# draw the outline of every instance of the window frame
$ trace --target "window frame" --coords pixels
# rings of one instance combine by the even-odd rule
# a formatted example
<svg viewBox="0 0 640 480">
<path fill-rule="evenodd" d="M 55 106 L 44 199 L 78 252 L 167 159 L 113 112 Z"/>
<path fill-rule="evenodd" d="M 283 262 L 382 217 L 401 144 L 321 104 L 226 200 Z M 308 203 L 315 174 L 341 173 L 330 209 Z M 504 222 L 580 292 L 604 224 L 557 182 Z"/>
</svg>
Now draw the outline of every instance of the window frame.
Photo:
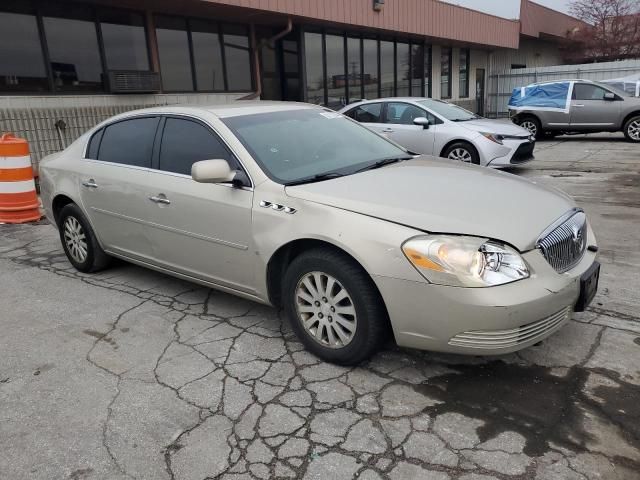
<svg viewBox="0 0 640 480">
<path fill-rule="evenodd" d="M 153 163 L 153 154 L 154 156 L 157 141 L 159 128 L 162 119 L 160 114 L 146 113 L 141 113 L 139 114 L 133 114 L 123 118 L 119 118 L 102 124 L 93 131 L 89 136 L 84 146 L 82 160 L 93 162 L 99 162 L 105 164 L 129 168 L 144 170 L 151 170 Z M 150 161 L 150 166 L 146 167 L 124 163 L 113 162 L 106 160 L 102 160 L 98 158 L 94 159 L 87 156 L 89 152 L 89 146 L 94 137 L 99 134 L 100 138 L 97 151 L 97 155 L 99 158 L 105 131 L 107 128 L 113 125 L 127 121 L 145 118 L 158 118 L 158 123 L 157 123 L 152 144 L 152 151 Z"/>
<path fill-rule="evenodd" d="M 458 90 L 459 88 L 458 97 L 461 98 L 469 98 L 470 92 L 470 83 L 471 64 L 470 60 L 471 54 L 471 48 L 459 48 L 458 81 Z M 461 61 L 460 62 L 462 52 L 466 52 L 465 62 L 464 64 L 466 76 L 466 87 L 464 90 L 461 88 L 463 65 Z"/>
</svg>

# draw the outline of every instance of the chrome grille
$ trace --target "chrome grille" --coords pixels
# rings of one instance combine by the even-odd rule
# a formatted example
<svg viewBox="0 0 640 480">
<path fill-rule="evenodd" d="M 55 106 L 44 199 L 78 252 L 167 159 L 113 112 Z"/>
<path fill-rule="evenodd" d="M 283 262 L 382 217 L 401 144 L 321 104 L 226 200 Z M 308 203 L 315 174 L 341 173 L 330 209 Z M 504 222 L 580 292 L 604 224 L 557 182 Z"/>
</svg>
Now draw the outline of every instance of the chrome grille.
<svg viewBox="0 0 640 480">
<path fill-rule="evenodd" d="M 507 330 L 480 330 L 463 332 L 453 337 L 448 341 L 449 345 L 479 349 L 497 349 L 514 347 L 524 343 L 532 342 L 533 343 L 553 330 L 557 328 L 570 318 L 571 307 L 565 307 L 560 311 L 541 320 Z"/>
<path fill-rule="evenodd" d="M 541 251 L 543 255 L 548 262 L 557 272 L 562 273 L 574 267 L 581 259 L 584 253 L 587 241 L 587 228 L 586 215 L 581 211 L 573 211 L 568 218 L 564 217 L 561 219 L 560 223 L 556 222 L 546 231 L 543 234 L 537 242 L 537 246 Z"/>
</svg>

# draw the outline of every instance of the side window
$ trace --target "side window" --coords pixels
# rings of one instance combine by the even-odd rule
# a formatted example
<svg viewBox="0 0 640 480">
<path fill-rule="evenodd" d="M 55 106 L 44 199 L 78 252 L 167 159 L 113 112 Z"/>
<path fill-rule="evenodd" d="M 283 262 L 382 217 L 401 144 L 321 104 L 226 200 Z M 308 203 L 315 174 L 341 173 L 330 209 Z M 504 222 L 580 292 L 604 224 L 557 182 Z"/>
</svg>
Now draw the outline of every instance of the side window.
<svg viewBox="0 0 640 480">
<path fill-rule="evenodd" d="M 159 169 L 168 172 L 190 175 L 192 164 L 198 161 L 214 159 L 224 159 L 228 161 L 232 169 L 238 169 L 238 163 L 227 148 L 216 134 L 206 127 L 194 121 L 169 117 L 166 121 L 163 133 L 159 162 Z"/>
<path fill-rule="evenodd" d="M 600 87 L 595 85 L 587 84 L 575 83 L 574 88 L 573 99 L 580 100 L 604 100 L 604 96 L 607 91 Z"/>
<path fill-rule="evenodd" d="M 365 104 L 357 107 L 346 112 L 346 115 L 355 120 L 359 122 L 368 123 L 381 123 L 382 121 L 381 117 L 382 111 L 382 103 L 372 103 L 370 104 Z"/>
<path fill-rule="evenodd" d="M 390 102 L 387 106 L 386 123 L 395 124 L 413 125 L 413 119 L 420 117 L 427 117 L 429 121 L 435 123 L 435 117 L 429 114 L 422 109 L 416 106 L 410 104 L 398 102 Z"/>
<path fill-rule="evenodd" d="M 99 147 L 98 159 L 109 162 L 150 168 L 154 140 L 157 126 L 159 121 L 159 117 L 142 117 L 118 122 L 105 127 Z"/>
<path fill-rule="evenodd" d="M 98 159 L 98 152 L 100 145 L 101 140 L 105 129 L 101 129 L 95 133 L 94 133 L 89 141 L 88 146 L 86 152 L 85 158 L 92 159 Z"/>
</svg>

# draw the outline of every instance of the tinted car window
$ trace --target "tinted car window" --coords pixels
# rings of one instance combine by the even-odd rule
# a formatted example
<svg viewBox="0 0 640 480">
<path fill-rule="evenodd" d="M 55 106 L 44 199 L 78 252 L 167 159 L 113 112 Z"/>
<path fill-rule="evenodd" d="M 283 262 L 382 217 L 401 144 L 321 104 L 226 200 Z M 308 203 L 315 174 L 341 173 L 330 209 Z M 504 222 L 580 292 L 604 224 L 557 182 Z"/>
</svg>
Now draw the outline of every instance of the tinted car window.
<svg viewBox="0 0 640 480">
<path fill-rule="evenodd" d="M 159 164 L 160 170 L 181 174 L 190 175 L 192 164 L 198 161 L 214 159 L 224 159 L 228 161 L 232 169 L 237 168 L 237 164 L 229 151 L 216 134 L 204 126 L 194 121 L 174 118 L 167 118 L 163 133 Z"/>
<path fill-rule="evenodd" d="M 121 121 L 113 124 L 106 127 L 100 144 L 98 158 L 100 160 L 117 163 L 151 168 L 151 159 L 156 128 L 159 120 L 157 117 L 144 117 Z"/>
<path fill-rule="evenodd" d="M 410 104 L 398 102 L 392 102 L 387 105 L 386 123 L 396 124 L 413 125 L 413 119 L 420 117 L 424 117 L 428 118 L 431 124 L 436 124 L 435 117 L 424 110 L 416 106 Z"/>
<path fill-rule="evenodd" d="M 381 123 L 382 121 L 381 115 L 382 111 L 382 103 L 373 103 L 359 106 L 346 112 L 346 115 L 355 120 L 359 122 L 372 123 Z"/>
<path fill-rule="evenodd" d="M 582 84 L 576 83 L 574 86 L 574 91 L 573 98 L 577 100 L 603 100 L 604 96 L 607 91 L 601 87 L 589 84 Z"/>
<path fill-rule="evenodd" d="M 98 159 L 98 151 L 100 144 L 104 131 L 104 129 L 100 129 L 98 132 L 94 133 L 89 142 L 86 153 L 86 158 L 93 159 Z"/>
</svg>

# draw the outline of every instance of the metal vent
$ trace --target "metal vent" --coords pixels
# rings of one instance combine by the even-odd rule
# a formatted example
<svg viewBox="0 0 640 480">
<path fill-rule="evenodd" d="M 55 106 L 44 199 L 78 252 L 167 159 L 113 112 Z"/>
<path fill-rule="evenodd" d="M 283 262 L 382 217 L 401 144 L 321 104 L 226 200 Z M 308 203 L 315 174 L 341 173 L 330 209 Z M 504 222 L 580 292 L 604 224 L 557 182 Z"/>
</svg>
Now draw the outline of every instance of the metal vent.
<svg viewBox="0 0 640 480">
<path fill-rule="evenodd" d="M 582 258 L 585 251 L 587 240 L 587 228 L 586 215 L 581 211 L 574 211 L 561 219 L 544 232 L 537 242 L 537 247 L 541 249 L 542 253 L 547 261 L 557 272 L 561 273 L 569 270 L 579 263 Z"/>
<path fill-rule="evenodd" d="M 113 70 L 109 72 L 110 90 L 114 93 L 152 93 L 160 91 L 160 77 L 158 73 L 149 71 L 131 71 Z"/>
</svg>

